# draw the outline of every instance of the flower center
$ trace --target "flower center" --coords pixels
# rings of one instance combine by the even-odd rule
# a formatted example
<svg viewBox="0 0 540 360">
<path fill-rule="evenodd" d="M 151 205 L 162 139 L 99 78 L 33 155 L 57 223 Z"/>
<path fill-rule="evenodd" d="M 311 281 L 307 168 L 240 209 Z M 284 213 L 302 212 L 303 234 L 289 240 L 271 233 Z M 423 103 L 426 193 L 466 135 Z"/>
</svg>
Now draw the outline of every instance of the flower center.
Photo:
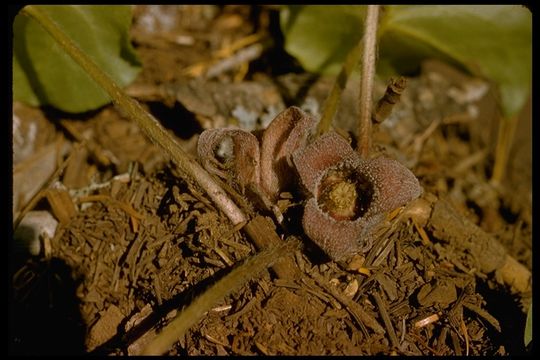
<svg viewBox="0 0 540 360">
<path fill-rule="evenodd" d="M 356 172 L 346 169 L 341 169 L 337 170 L 330 170 L 322 181 L 319 190 L 318 203 L 321 209 L 337 220 L 354 220 L 363 215 L 367 210 L 371 202 L 373 194 L 373 190 L 369 181 Z"/>
</svg>

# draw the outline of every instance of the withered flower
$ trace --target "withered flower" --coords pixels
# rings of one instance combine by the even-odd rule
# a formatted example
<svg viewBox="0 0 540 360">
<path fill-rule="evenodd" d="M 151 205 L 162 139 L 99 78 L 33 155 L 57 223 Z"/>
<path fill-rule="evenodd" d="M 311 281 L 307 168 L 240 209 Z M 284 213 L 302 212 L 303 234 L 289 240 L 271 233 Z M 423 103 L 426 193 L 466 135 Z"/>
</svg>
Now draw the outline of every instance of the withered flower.
<svg viewBox="0 0 540 360">
<path fill-rule="evenodd" d="M 293 155 L 293 161 L 305 190 L 312 196 L 306 203 L 302 222 L 306 235 L 312 240 L 331 258 L 337 261 L 345 259 L 356 253 L 364 251 L 371 246 L 370 233 L 376 224 L 383 220 L 384 213 L 405 204 L 421 195 L 422 191 L 418 181 L 412 172 L 395 160 L 382 157 L 363 161 L 344 139 L 334 131 L 323 135 L 309 145 L 296 151 Z"/>
<path fill-rule="evenodd" d="M 206 130 L 200 135 L 197 149 L 199 158 L 204 168 L 211 173 L 226 179 L 234 179 L 233 184 L 242 194 L 247 186 L 251 184 L 260 189 L 261 193 L 267 196 L 270 201 L 274 201 L 281 191 L 285 191 L 296 180 L 291 175 L 294 171 L 291 161 L 291 156 L 294 151 L 305 146 L 309 134 L 315 123 L 314 119 L 297 107 L 290 107 L 277 115 L 264 131 L 260 140 L 251 133 L 240 129 L 214 129 Z"/>
<path fill-rule="evenodd" d="M 235 180 L 233 184 L 237 186 L 237 190 L 243 193 L 245 188 L 250 185 L 258 186 L 260 181 L 260 158 L 259 143 L 256 137 L 251 133 L 238 129 L 211 129 L 203 132 L 199 138 L 197 148 L 198 156 L 203 167 L 209 172 L 227 180 L 231 179 Z"/>
</svg>

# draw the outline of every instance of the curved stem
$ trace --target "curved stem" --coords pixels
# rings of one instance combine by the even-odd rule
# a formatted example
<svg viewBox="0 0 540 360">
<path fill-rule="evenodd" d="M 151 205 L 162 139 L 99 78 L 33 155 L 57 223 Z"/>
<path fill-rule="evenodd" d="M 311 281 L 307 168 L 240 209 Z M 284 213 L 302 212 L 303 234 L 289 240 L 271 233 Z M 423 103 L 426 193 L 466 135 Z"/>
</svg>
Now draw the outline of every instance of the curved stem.
<svg viewBox="0 0 540 360">
<path fill-rule="evenodd" d="M 39 6 L 28 5 L 21 11 L 35 20 L 53 37 L 72 59 L 82 67 L 109 95 L 116 106 L 128 117 L 137 123 L 144 133 L 156 144 L 163 148 L 184 175 L 189 179 L 199 184 L 203 188 L 218 207 L 230 220 L 235 225 L 247 221 L 247 217 L 227 195 L 223 189 L 216 183 L 208 173 L 177 144 L 174 139 L 160 124 L 152 115 L 145 111 L 137 101 L 126 95 L 122 89 L 85 54 Z"/>
</svg>

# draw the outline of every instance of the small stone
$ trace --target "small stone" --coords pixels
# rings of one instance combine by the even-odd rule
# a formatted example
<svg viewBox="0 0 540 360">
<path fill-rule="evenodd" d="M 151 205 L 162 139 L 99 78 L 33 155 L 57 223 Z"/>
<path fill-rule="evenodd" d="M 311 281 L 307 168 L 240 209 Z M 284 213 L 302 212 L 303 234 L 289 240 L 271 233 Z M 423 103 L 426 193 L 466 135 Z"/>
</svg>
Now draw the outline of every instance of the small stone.
<svg viewBox="0 0 540 360">
<path fill-rule="evenodd" d="M 55 235 L 58 222 L 48 211 L 29 211 L 24 217 L 17 228 L 14 233 L 15 249 L 23 250 L 33 256 L 36 256 L 40 254 L 42 248 L 41 239 L 47 237 L 51 240 Z"/>
<path fill-rule="evenodd" d="M 354 279 L 347 285 L 343 293 L 346 297 L 353 298 L 355 294 L 356 294 L 359 288 L 358 280 Z"/>
<path fill-rule="evenodd" d="M 335 278 L 333 278 L 329 280 L 329 282 L 331 285 L 336 287 L 339 286 L 340 282 L 339 279 Z"/>
<path fill-rule="evenodd" d="M 365 262 L 365 256 L 364 256 L 360 254 L 355 254 L 357 255 L 353 255 L 347 266 L 347 270 L 353 271 L 357 271 L 362 268 Z"/>
</svg>

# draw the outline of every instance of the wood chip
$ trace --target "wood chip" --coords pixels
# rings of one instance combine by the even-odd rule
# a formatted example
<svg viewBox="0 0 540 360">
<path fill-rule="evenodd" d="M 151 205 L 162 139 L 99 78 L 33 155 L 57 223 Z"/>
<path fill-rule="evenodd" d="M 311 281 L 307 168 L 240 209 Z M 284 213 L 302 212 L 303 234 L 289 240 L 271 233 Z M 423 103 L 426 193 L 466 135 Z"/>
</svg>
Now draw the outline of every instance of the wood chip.
<svg viewBox="0 0 540 360">
<path fill-rule="evenodd" d="M 46 197 L 51 207 L 52 213 L 58 220 L 62 224 L 67 224 L 77 213 L 77 211 L 70 195 L 68 191 L 64 189 L 54 188 L 56 189 L 48 189 L 46 192 Z"/>
</svg>

